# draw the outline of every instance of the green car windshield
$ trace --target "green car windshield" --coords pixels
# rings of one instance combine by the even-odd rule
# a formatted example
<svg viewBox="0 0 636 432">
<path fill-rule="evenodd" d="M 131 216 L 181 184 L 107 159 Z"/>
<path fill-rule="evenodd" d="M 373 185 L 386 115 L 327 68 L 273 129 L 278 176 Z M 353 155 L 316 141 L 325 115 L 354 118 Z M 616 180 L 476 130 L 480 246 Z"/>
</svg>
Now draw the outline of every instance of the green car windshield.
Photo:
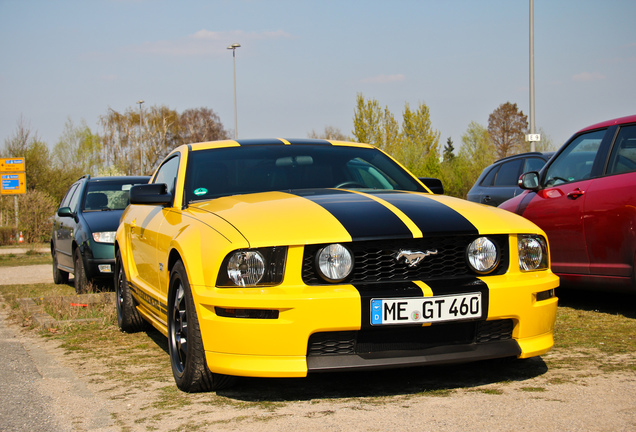
<svg viewBox="0 0 636 432">
<path fill-rule="evenodd" d="M 226 196 L 271 191 L 324 188 L 336 188 L 382 190 L 425 191 L 423 187 L 406 171 L 380 151 L 370 148 L 342 146 L 308 145 L 288 145 L 266 146 L 255 145 L 194 151 L 189 158 L 186 180 L 186 201 L 190 202 Z"/>
</svg>

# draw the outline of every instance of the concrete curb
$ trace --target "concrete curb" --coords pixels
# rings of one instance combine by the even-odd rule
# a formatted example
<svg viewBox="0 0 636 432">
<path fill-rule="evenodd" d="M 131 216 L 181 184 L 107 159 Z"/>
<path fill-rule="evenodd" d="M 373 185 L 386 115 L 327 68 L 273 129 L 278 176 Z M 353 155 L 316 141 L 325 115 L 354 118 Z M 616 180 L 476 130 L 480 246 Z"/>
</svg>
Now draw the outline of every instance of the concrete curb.
<svg viewBox="0 0 636 432">
<path fill-rule="evenodd" d="M 11 254 L 18 255 L 25 254 L 30 251 L 34 251 L 38 253 L 50 253 L 50 249 L 46 248 L 40 248 L 18 247 L 13 247 L 11 248 L 0 248 L 0 255 L 7 255 Z"/>
</svg>

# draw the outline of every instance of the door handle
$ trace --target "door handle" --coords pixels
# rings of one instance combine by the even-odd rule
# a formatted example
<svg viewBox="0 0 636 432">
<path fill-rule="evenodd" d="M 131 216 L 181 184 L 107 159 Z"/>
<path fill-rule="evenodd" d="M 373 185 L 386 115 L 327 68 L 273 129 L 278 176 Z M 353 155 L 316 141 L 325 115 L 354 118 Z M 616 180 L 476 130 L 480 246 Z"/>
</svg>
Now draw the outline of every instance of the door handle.
<svg viewBox="0 0 636 432">
<path fill-rule="evenodd" d="M 483 201 L 483 203 L 487 203 L 487 202 L 491 201 L 492 198 L 491 197 L 487 195 L 488 196 L 484 196 Z"/>
<path fill-rule="evenodd" d="M 571 192 L 567 194 L 567 197 L 570 199 L 575 200 L 584 195 L 585 193 L 586 192 L 580 189 L 581 188 L 577 188 Z"/>
</svg>

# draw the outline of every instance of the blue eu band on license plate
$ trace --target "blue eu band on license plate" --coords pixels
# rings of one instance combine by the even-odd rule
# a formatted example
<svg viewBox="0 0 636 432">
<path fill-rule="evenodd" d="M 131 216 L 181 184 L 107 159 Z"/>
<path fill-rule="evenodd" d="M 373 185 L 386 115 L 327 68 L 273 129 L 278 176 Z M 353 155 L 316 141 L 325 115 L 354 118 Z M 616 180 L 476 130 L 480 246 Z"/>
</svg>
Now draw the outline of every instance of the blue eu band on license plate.
<svg viewBox="0 0 636 432">
<path fill-rule="evenodd" d="M 482 312 L 481 292 L 470 293 L 429 297 L 407 298 L 371 299 L 371 325 L 427 323 L 481 318 Z"/>
</svg>

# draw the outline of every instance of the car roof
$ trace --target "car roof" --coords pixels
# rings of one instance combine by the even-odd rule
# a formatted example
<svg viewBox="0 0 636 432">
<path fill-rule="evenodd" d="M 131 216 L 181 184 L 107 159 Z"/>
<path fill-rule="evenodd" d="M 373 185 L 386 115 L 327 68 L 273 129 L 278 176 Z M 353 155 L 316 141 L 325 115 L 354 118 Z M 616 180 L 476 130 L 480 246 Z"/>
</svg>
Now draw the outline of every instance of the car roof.
<svg viewBox="0 0 636 432">
<path fill-rule="evenodd" d="M 600 128 L 607 127 L 619 124 L 632 123 L 636 122 L 636 115 L 630 115 L 632 116 L 627 116 L 613 119 L 591 125 L 580 130 L 578 133 L 594 129 L 598 129 Z"/>
<path fill-rule="evenodd" d="M 104 176 L 102 177 L 89 177 L 87 181 L 94 182 L 103 182 L 112 181 L 119 182 L 119 181 L 123 182 L 130 181 L 130 182 L 145 181 L 147 182 L 150 178 L 150 176 Z"/>
<path fill-rule="evenodd" d="M 216 148 L 248 146 L 284 145 L 313 145 L 336 146 L 348 146 L 357 147 L 374 148 L 374 146 L 367 144 L 334 140 L 297 138 L 286 139 L 280 138 L 271 138 L 267 139 L 243 139 L 205 142 L 188 144 L 189 148 L 194 151 Z"/>
<path fill-rule="evenodd" d="M 525 152 L 527 153 L 523 153 L 507 156 L 503 158 L 497 160 L 490 165 L 492 165 L 505 161 L 522 157 L 535 156 L 542 156 L 548 159 L 555 153 L 553 152 Z"/>
</svg>

